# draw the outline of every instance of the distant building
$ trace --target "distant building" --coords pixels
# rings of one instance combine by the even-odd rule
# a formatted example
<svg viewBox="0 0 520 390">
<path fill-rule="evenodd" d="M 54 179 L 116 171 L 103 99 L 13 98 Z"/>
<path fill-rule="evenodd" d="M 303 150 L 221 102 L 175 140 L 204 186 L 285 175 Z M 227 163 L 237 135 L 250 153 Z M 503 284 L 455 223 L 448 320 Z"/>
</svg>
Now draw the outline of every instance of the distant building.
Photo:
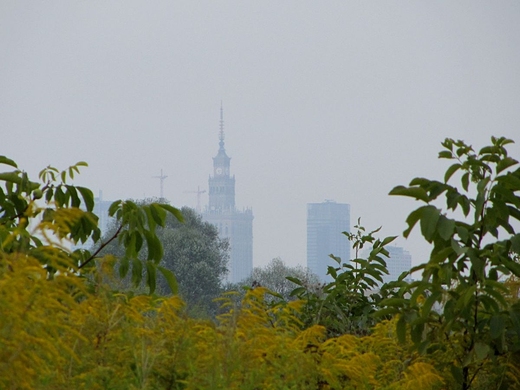
<svg viewBox="0 0 520 390">
<path fill-rule="evenodd" d="M 410 253 L 401 247 L 395 246 L 386 246 L 385 248 L 388 250 L 390 258 L 384 258 L 385 262 L 386 262 L 389 273 L 388 275 L 383 275 L 384 283 L 397 280 L 402 273 L 410 271 L 412 259 Z"/>
<path fill-rule="evenodd" d="M 107 201 L 103 200 L 103 196 L 102 191 L 99 191 L 99 197 L 94 197 L 94 207 L 92 211 L 98 218 L 98 226 L 101 231 L 101 237 L 103 237 L 107 232 L 110 226 L 110 224 L 114 219 L 113 217 L 109 217 L 108 212 L 109 208 L 113 201 Z M 94 243 L 90 237 L 85 243 L 78 243 L 73 246 L 73 249 L 88 249 L 92 247 Z M 84 203 L 80 206 L 82 210 L 86 211 Z"/>
<path fill-rule="evenodd" d="M 328 200 L 322 203 L 311 203 L 307 204 L 307 267 L 323 281 L 329 280 L 327 273 L 327 269 L 329 265 L 337 266 L 337 263 L 328 256 L 331 254 L 341 258 L 343 263 L 348 263 L 350 259 L 350 243 L 347 238 L 342 232 L 350 232 L 350 205 Z"/>
<path fill-rule="evenodd" d="M 224 143 L 224 132 L 223 111 L 221 106 L 221 113 L 219 139 L 219 149 L 217 154 L 213 159 L 213 176 L 209 176 L 209 203 L 203 214 L 203 218 L 217 227 L 220 237 L 229 239 L 230 247 L 230 260 L 228 264 L 227 282 L 237 283 L 250 276 L 253 269 L 253 235 L 252 228 L 253 214 L 250 208 L 240 211 L 235 208 L 235 176 L 230 176 L 230 159 L 225 152 Z"/>
<path fill-rule="evenodd" d="M 402 273 L 410 271 L 412 259 L 410 253 L 402 247 L 394 246 L 385 246 L 389 253 L 389 258 L 385 256 L 381 256 L 386 263 L 389 274 L 382 275 L 383 281 L 385 283 L 397 280 Z M 363 258 L 367 258 L 372 250 L 372 247 L 367 247 L 361 252 L 360 256 Z M 412 279 L 408 276 L 406 280 L 410 281 Z"/>
<path fill-rule="evenodd" d="M 101 230 L 102 236 L 108 231 L 111 221 L 115 219 L 113 217 L 109 217 L 108 212 L 110 205 L 114 202 L 110 201 L 103 200 L 103 195 L 102 191 L 99 191 L 99 197 L 94 197 L 94 207 L 93 212 L 98 218 L 98 226 Z"/>
</svg>

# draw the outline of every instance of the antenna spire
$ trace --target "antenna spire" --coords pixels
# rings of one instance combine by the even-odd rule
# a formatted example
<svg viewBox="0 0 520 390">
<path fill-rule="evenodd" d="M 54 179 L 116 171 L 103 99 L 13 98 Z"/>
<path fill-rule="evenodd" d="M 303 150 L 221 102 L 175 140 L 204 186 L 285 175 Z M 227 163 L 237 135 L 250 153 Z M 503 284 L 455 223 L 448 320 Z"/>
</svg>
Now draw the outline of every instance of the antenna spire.
<svg viewBox="0 0 520 390">
<path fill-rule="evenodd" d="M 163 188 L 164 180 L 169 176 L 163 175 L 163 171 L 161 168 L 160 175 L 158 176 L 152 176 L 152 178 L 156 178 L 160 180 L 160 199 L 164 199 Z"/>
<path fill-rule="evenodd" d="M 223 107 L 222 102 L 221 100 L 220 117 L 220 125 L 219 138 L 221 145 L 222 146 L 223 146 L 224 136 L 224 126 L 223 111 Z"/>
<path fill-rule="evenodd" d="M 198 186 L 197 189 L 197 191 L 183 191 L 186 193 L 196 193 L 197 195 L 197 206 L 196 211 L 200 213 L 201 211 L 201 194 L 206 193 L 206 190 L 200 190 L 200 186 Z"/>
</svg>

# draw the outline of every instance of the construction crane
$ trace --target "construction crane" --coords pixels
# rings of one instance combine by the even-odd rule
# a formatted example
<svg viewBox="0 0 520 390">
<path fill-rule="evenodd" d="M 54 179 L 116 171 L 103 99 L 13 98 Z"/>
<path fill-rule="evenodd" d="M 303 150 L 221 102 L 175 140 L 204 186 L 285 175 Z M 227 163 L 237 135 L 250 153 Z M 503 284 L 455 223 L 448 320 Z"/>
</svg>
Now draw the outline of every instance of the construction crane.
<svg viewBox="0 0 520 390">
<path fill-rule="evenodd" d="M 164 181 L 168 176 L 163 175 L 163 171 L 162 168 L 160 172 L 161 172 L 159 176 L 152 176 L 152 178 L 156 178 L 160 180 L 160 198 L 161 200 L 164 199 L 163 187 Z"/>
<path fill-rule="evenodd" d="M 201 199 L 201 194 L 206 193 L 206 190 L 200 190 L 200 186 L 198 186 L 197 189 L 197 191 L 184 191 L 184 193 L 196 193 L 197 195 L 197 206 L 196 211 L 199 213 L 201 213 L 201 207 L 200 203 Z"/>
</svg>

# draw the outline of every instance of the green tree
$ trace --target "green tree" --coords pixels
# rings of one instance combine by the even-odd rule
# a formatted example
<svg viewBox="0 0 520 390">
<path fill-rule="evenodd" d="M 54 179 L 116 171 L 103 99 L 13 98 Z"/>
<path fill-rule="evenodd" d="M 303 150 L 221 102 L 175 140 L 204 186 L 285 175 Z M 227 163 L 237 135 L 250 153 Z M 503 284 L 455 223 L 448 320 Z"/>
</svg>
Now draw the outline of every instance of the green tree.
<svg viewBox="0 0 520 390">
<path fill-rule="evenodd" d="M 389 291 L 383 286 L 379 291 L 378 284 L 383 283 L 382 274 L 388 274 L 385 259 L 389 254 L 385 247 L 397 237 L 388 237 L 382 240 L 376 239 L 375 235 L 379 229 L 367 233 L 358 219 L 355 233 L 344 232 L 346 239 L 350 240 L 356 257 L 348 262 L 342 262 L 342 258 L 332 255 L 329 256 L 337 262 L 337 266 L 329 266 L 327 274 L 331 276 L 332 281 L 324 284 L 317 290 L 309 288 L 303 281 L 297 278 L 287 278 L 299 286 L 290 293 L 305 302 L 302 312 L 303 326 L 321 325 L 325 327 L 329 336 L 338 336 L 344 334 L 367 335 L 377 321 L 372 315 L 379 309 L 379 304 Z M 360 257 L 360 253 L 366 244 L 373 245 L 366 259 Z"/>
<path fill-rule="evenodd" d="M 252 272 L 251 276 L 243 281 L 238 285 L 250 287 L 264 287 L 285 300 L 295 299 L 290 294 L 298 285 L 287 278 L 296 278 L 308 288 L 315 291 L 321 289 L 321 284 L 318 276 L 314 274 L 309 270 L 300 266 L 291 267 L 286 265 L 280 257 L 272 259 L 265 267 L 255 267 Z"/>
<path fill-rule="evenodd" d="M 172 272 L 175 276 L 178 286 L 179 293 L 186 302 L 191 311 L 200 309 L 203 313 L 213 313 L 216 309 L 216 305 L 212 300 L 218 297 L 221 291 L 223 277 L 227 271 L 229 245 L 228 241 L 219 238 L 217 228 L 213 225 L 202 220 L 201 216 L 192 209 L 185 207 L 180 210 L 184 218 L 182 222 L 175 218 L 171 217 L 166 218 L 165 224 L 157 230 L 157 236 L 164 248 L 159 266 Z M 124 248 L 120 242 L 114 240 L 102 249 L 104 255 L 111 254 L 121 257 L 124 253 Z M 107 240 L 115 234 L 120 227 L 119 223 L 115 222 L 104 236 Z M 158 280 L 158 292 L 167 295 L 170 291 L 165 281 Z M 141 261 L 149 255 L 144 247 L 138 257 Z M 135 202 L 144 205 L 153 204 L 153 199 Z M 142 268 L 132 269 L 132 273 L 142 272 Z"/>
<path fill-rule="evenodd" d="M 229 241 L 219 238 L 217 228 L 210 223 L 203 221 L 200 215 L 195 210 L 183 206 L 182 211 L 184 218 L 184 224 L 170 217 L 165 228 L 160 230 L 158 234 L 165 248 L 163 260 L 161 264 L 172 271 L 176 275 L 179 285 L 179 293 L 189 306 L 198 306 L 202 309 L 214 312 L 216 305 L 213 301 L 221 292 L 223 279 L 227 271 L 227 266 L 229 259 Z M 167 286 L 163 284 L 163 292 Z"/>
<path fill-rule="evenodd" d="M 70 184 L 80 168 L 88 165 L 83 161 L 61 171 L 50 165 L 39 173 L 39 181 L 32 181 L 26 172 L 20 170 L 14 161 L 4 156 L 0 156 L 0 164 L 10 167 L 10 171 L 0 173 L 0 235 L 1 255 L 16 253 L 37 259 L 45 267 L 51 279 L 58 269 L 82 275 L 96 269 L 95 265 L 103 248 L 112 241 L 117 238 L 124 248 L 124 253 L 118 260 L 121 277 L 125 276 L 130 262 L 144 271 L 133 275 L 133 283 L 139 284 L 144 274 L 150 293 L 155 291 L 157 270 L 163 274 L 172 290 L 176 289 L 175 277 L 169 270 L 158 265 L 162 258 L 163 248 L 156 234 L 156 227 L 164 225 L 168 214 L 182 221 L 182 215 L 178 209 L 166 204 L 156 203 L 140 206 L 130 201 L 115 201 L 110 208 L 110 213 L 118 222 L 118 228 L 106 241 L 102 241 L 97 223 L 98 219 L 93 213 L 94 199 L 92 191 L 87 188 Z M 92 239 L 95 245 L 93 252 L 83 249 L 70 250 L 70 248 Z M 136 257 L 145 243 L 148 250 L 148 258 L 143 262 Z"/>
<path fill-rule="evenodd" d="M 514 368 L 518 370 L 518 355 L 520 351 L 520 305 L 517 292 L 512 294 L 508 280 L 519 277 L 520 234 L 516 233 L 515 228 L 520 220 L 520 169 L 516 160 L 508 156 L 506 146 L 514 141 L 492 137 L 492 143 L 477 152 L 464 142 L 447 139 L 442 143 L 444 149 L 438 157 L 452 161 L 442 181 L 419 178 L 413 179 L 408 187 L 396 186 L 389 194 L 411 197 L 425 204 L 409 214 L 404 237 L 408 236 L 418 222 L 422 235 L 433 246 L 429 260 L 411 271 L 422 272 L 421 279 L 408 285 L 402 281 L 394 285 L 400 289 L 398 296 L 382 302 L 388 307 L 379 314 L 398 314 L 397 333 L 402 342 L 409 335 L 419 352 L 433 356 L 442 368 L 451 373 L 453 387 L 466 390 L 472 388 L 499 389 L 512 387 L 510 371 Z M 459 175 L 460 186 L 451 185 L 450 180 Z M 445 209 L 440 201 L 443 196 L 445 201 Z"/>
<path fill-rule="evenodd" d="M 115 262 L 123 272 L 125 262 L 133 261 L 144 243 L 148 248 L 149 257 L 140 265 L 145 271 L 133 281 L 138 284 L 145 275 L 149 292 L 154 293 L 157 270 L 163 274 L 175 291 L 175 277 L 170 271 L 157 265 L 162 257 L 162 246 L 155 233 L 157 225 L 164 225 L 168 213 L 182 220 L 181 212 L 172 206 L 158 203 L 142 206 L 126 201 L 113 202 L 110 213 L 119 221 L 120 227 L 109 240 L 120 239 L 125 252 L 121 258 L 100 258 L 100 249 L 106 245 L 101 239 L 96 217 L 92 212 L 94 204 L 93 193 L 88 189 L 71 183 L 85 163 L 80 162 L 62 171 L 50 166 L 40 172 L 38 180 L 34 180 L 12 160 L 0 155 L 0 166 L 8 171 L 0 172 L 0 387 L 25 389 L 42 388 L 69 388 L 68 378 L 79 363 L 81 357 L 76 348 L 79 341 L 90 342 L 96 338 L 85 338 L 80 334 L 87 327 L 82 309 L 98 314 L 89 300 L 97 290 L 100 272 Z M 82 249 L 70 249 L 91 239 L 96 245 L 94 252 Z M 99 332 L 95 337 L 104 338 Z"/>
</svg>

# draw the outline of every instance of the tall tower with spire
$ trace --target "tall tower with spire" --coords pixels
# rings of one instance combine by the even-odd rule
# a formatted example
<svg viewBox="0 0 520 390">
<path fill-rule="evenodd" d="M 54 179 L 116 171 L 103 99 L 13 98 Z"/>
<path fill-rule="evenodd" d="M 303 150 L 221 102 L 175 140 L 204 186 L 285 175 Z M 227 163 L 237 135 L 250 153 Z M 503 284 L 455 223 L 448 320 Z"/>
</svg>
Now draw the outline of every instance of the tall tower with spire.
<svg viewBox="0 0 520 390">
<path fill-rule="evenodd" d="M 214 211 L 218 210 L 223 211 L 230 211 L 235 209 L 235 177 L 230 175 L 230 157 L 227 156 L 224 145 L 224 132 L 223 109 L 221 105 L 220 116 L 219 149 L 217 154 L 213 159 L 213 176 L 209 178 L 209 210 Z"/>
<path fill-rule="evenodd" d="M 230 174 L 230 157 L 226 155 L 224 140 L 224 129 L 223 108 L 221 104 L 220 113 L 219 140 L 219 150 L 213 160 L 213 174 L 209 178 L 209 203 L 203 215 L 205 220 L 215 225 L 218 229 L 220 237 L 228 239 L 230 244 L 230 259 L 228 265 L 227 282 L 236 283 L 250 276 L 253 268 L 253 253 L 252 249 L 253 241 L 252 227 L 253 215 L 251 209 L 238 210 L 235 206 L 235 176 Z"/>
</svg>

